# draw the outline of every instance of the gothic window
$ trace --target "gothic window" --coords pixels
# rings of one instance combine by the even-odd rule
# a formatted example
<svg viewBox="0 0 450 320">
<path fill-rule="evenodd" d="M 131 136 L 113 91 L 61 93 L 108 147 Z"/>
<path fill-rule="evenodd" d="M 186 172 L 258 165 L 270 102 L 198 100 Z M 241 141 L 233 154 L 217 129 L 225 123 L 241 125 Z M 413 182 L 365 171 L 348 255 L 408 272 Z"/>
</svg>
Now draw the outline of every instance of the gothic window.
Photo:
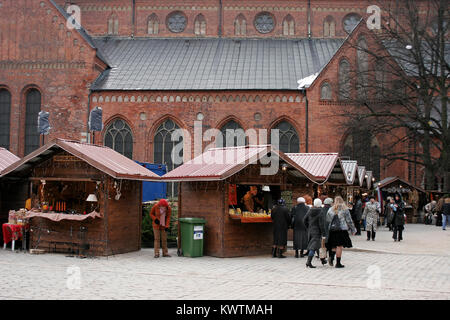
<svg viewBox="0 0 450 320">
<path fill-rule="evenodd" d="M 357 64 L 358 68 L 357 83 L 357 89 L 358 99 L 363 100 L 367 100 L 368 77 L 369 68 L 368 63 L 367 42 L 364 37 L 360 37 L 358 41 L 357 50 Z"/>
<path fill-rule="evenodd" d="M 328 15 L 324 21 L 324 27 L 323 36 L 326 37 L 334 37 L 336 34 L 336 23 L 333 17 Z"/>
<path fill-rule="evenodd" d="M 386 65 L 384 61 L 380 60 L 381 61 L 376 61 L 375 66 L 375 82 L 376 88 L 375 96 L 377 100 L 379 100 L 384 99 L 386 87 L 385 89 L 387 79 L 386 78 Z"/>
<path fill-rule="evenodd" d="M 111 35 L 118 35 L 119 33 L 119 22 L 118 18 L 116 14 L 113 14 L 109 17 L 108 22 L 108 34 Z"/>
<path fill-rule="evenodd" d="M 257 14 L 254 21 L 254 25 L 257 31 L 264 34 L 269 33 L 273 31 L 275 27 L 275 21 L 273 16 L 268 12 L 262 12 Z"/>
<path fill-rule="evenodd" d="M 194 27 L 194 31 L 195 35 L 206 35 L 206 21 L 203 15 L 201 14 L 200 14 L 195 18 Z"/>
<path fill-rule="evenodd" d="M 9 149 L 10 145 L 10 123 L 11 101 L 11 96 L 8 90 L 4 89 L 0 89 L 0 147 L 4 148 Z"/>
<path fill-rule="evenodd" d="M 217 147 L 225 147 L 242 146 L 246 145 L 246 140 L 245 133 L 242 127 L 234 120 L 229 120 L 220 130 L 222 134 L 222 140 L 218 139 L 216 143 Z"/>
<path fill-rule="evenodd" d="M 380 148 L 378 144 L 377 140 L 368 130 L 355 128 L 351 132 L 347 137 L 344 143 L 343 151 L 341 156 L 348 157 L 353 160 L 356 160 L 359 166 L 365 166 L 367 170 L 372 171 L 376 180 L 380 179 L 380 163 L 381 155 Z"/>
<path fill-rule="evenodd" d="M 331 100 L 332 98 L 332 92 L 331 85 L 327 82 L 326 82 L 322 84 L 320 92 L 320 96 L 321 100 Z"/>
<path fill-rule="evenodd" d="M 120 119 L 116 119 L 108 126 L 105 132 L 104 141 L 104 145 L 131 159 L 133 154 L 133 139 L 132 132 L 130 128 L 124 120 Z"/>
<path fill-rule="evenodd" d="M 235 35 L 246 35 L 246 29 L 247 25 L 245 17 L 241 14 L 239 14 L 236 18 L 234 24 L 235 31 Z"/>
<path fill-rule="evenodd" d="M 348 61 L 344 59 L 340 62 L 339 67 L 338 75 L 339 87 L 339 100 L 346 100 L 350 99 L 351 95 L 351 91 L 350 72 L 350 65 Z"/>
<path fill-rule="evenodd" d="M 276 125 L 273 129 L 279 129 L 279 150 L 285 153 L 299 153 L 299 138 L 296 130 L 290 123 L 286 121 L 282 121 Z"/>
<path fill-rule="evenodd" d="M 154 163 L 165 164 L 168 172 L 179 166 L 182 163 L 177 163 L 177 161 L 173 161 L 172 152 L 176 145 L 184 142 L 182 137 L 177 141 L 172 141 L 172 135 L 176 129 L 179 129 L 179 127 L 173 120 L 167 119 L 159 126 L 154 136 Z M 178 183 L 167 183 L 167 192 L 169 197 L 173 197 L 178 195 Z M 183 150 L 182 148 L 180 154 L 176 155 L 182 157 L 183 155 Z"/>
<path fill-rule="evenodd" d="M 295 35 L 295 22 L 291 15 L 287 15 L 283 21 L 283 35 L 288 36 Z"/>
<path fill-rule="evenodd" d="M 167 26 L 170 31 L 175 33 L 179 33 L 184 31 L 186 27 L 187 23 L 187 19 L 183 12 L 177 11 L 176 11 L 169 14 L 167 20 Z"/>
<path fill-rule="evenodd" d="M 38 115 L 41 110 L 41 93 L 36 89 L 30 89 L 26 94 L 26 108 L 25 131 L 25 155 L 27 155 L 40 147 L 40 137 L 37 126 L 38 120 Z"/>
<path fill-rule="evenodd" d="M 345 32 L 350 33 L 358 24 L 361 19 L 361 16 L 358 14 L 354 13 L 350 13 L 344 17 L 342 22 Z"/>
<path fill-rule="evenodd" d="M 149 18 L 148 21 L 148 34 L 158 34 L 159 32 L 159 20 L 156 14 L 153 13 Z"/>
</svg>

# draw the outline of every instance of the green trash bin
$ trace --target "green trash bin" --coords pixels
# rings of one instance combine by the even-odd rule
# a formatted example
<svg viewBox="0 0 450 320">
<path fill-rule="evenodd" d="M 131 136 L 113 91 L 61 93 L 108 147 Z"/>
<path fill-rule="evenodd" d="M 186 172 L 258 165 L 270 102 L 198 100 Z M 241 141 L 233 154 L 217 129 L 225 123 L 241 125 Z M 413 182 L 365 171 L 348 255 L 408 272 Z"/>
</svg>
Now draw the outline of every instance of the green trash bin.
<svg viewBox="0 0 450 320">
<path fill-rule="evenodd" d="M 181 247 L 183 256 L 192 257 L 199 257 L 203 256 L 203 247 L 204 231 L 204 227 L 206 223 L 206 220 L 201 218 L 179 218 L 180 227 L 181 233 Z"/>
</svg>

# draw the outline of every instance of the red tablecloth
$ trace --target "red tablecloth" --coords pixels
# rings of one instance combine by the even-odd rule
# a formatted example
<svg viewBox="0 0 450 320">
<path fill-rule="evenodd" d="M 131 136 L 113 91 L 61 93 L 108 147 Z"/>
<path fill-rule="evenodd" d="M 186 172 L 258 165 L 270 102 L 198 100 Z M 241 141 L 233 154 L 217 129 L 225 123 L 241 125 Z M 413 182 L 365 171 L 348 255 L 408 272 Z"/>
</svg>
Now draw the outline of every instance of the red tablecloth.
<svg viewBox="0 0 450 320">
<path fill-rule="evenodd" d="M 21 240 L 23 236 L 23 232 L 24 226 L 22 225 L 17 225 L 5 223 L 2 225 L 3 237 L 4 243 L 8 243 L 12 240 Z"/>
</svg>

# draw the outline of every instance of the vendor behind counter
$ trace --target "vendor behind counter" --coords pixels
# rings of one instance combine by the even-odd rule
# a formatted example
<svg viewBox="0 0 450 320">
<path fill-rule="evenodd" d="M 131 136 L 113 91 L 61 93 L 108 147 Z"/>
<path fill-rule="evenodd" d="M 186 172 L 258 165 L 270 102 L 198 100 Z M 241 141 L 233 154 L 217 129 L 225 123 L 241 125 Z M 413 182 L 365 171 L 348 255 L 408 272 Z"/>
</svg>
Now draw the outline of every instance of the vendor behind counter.
<svg viewBox="0 0 450 320">
<path fill-rule="evenodd" d="M 265 210 L 267 212 L 272 209 L 275 200 L 279 198 L 280 190 L 279 192 L 279 187 L 267 186 L 262 187 L 254 186 L 241 185 L 237 185 L 237 190 L 236 191 L 239 202 L 235 204 L 243 211 L 256 212 Z"/>
</svg>

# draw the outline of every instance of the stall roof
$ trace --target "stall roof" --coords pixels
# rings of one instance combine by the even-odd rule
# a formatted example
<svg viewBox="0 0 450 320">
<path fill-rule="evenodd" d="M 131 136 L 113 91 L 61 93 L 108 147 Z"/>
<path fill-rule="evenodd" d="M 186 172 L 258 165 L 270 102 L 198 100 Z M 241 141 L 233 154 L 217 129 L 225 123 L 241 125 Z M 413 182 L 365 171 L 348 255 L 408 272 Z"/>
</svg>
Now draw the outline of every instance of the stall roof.
<svg viewBox="0 0 450 320">
<path fill-rule="evenodd" d="M 358 174 L 359 186 L 362 187 L 363 185 L 366 173 L 366 171 L 365 166 L 358 166 Z"/>
<path fill-rule="evenodd" d="M 14 163 L 3 170 L 1 176 L 18 174 L 29 169 L 34 165 L 46 160 L 51 156 L 64 150 L 89 164 L 99 170 L 117 179 L 138 180 L 150 180 L 152 181 L 159 180 L 159 176 L 128 158 L 108 147 L 89 144 L 73 141 L 61 139 L 55 139 L 26 156 L 21 160 Z"/>
<path fill-rule="evenodd" d="M 404 184 L 416 189 L 421 192 L 426 193 L 426 191 L 421 188 L 414 185 L 404 180 L 397 176 L 393 176 L 395 177 L 388 177 L 382 180 L 375 184 L 380 188 L 382 188 L 393 183 L 398 181 Z"/>
<path fill-rule="evenodd" d="M 356 160 L 341 160 L 341 162 L 346 180 L 349 185 L 353 185 L 355 182 L 358 169 L 357 162 Z"/>
<path fill-rule="evenodd" d="M 15 162 L 19 160 L 21 159 L 15 155 L 8 150 L 4 148 L 0 147 L 0 174 L 6 168 Z"/>
<path fill-rule="evenodd" d="M 300 167 L 307 171 L 311 175 L 315 181 L 318 181 L 322 183 L 329 181 L 339 182 L 346 183 L 346 179 L 345 177 L 344 170 L 339 159 L 338 153 L 287 153 L 286 155 L 292 160 Z"/>
<path fill-rule="evenodd" d="M 219 148 L 212 148 L 206 151 L 202 154 L 174 169 L 160 178 L 166 181 L 214 181 L 223 180 L 244 169 L 247 165 L 255 163 L 266 156 L 272 151 L 278 156 L 280 160 L 286 162 L 292 168 L 303 176 L 313 181 L 313 177 L 305 170 L 299 166 L 282 152 L 274 150 L 270 145 L 251 145 L 249 146 Z"/>
</svg>

